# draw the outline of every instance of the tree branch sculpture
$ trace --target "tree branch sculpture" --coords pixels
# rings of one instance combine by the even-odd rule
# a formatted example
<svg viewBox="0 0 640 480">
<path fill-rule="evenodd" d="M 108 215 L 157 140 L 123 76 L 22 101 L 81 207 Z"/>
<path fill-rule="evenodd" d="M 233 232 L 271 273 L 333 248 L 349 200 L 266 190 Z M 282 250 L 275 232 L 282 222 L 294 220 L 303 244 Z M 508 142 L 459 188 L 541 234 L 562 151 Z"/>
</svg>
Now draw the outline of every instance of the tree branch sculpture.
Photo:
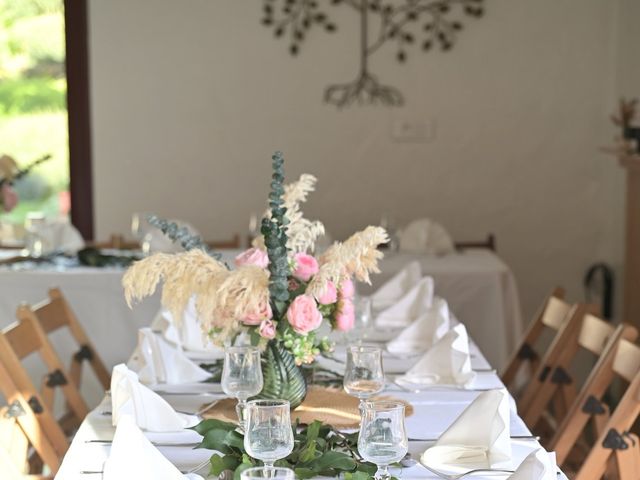
<svg viewBox="0 0 640 480">
<path fill-rule="evenodd" d="M 442 51 L 448 51 L 453 47 L 463 26 L 460 15 L 478 19 L 484 12 L 483 0 L 379 0 L 334 0 L 322 2 L 317 0 L 263 0 L 263 24 L 272 29 L 276 38 L 286 38 L 289 42 L 289 52 L 294 56 L 300 52 L 301 45 L 312 30 L 320 28 L 329 33 L 337 32 L 337 26 L 328 13 L 332 7 L 346 6 L 360 15 L 360 62 L 358 75 L 352 82 L 330 85 L 324 91 L 324 101 L 340 108 L 355 104 L 380 104 L 388 106 L 401 106 L 405 101 L 398 88 L 381 84 L 369 68 L 369 60 L 384 44 L 393 43 L 396 48 L 396 60 L 401 63 L 407 61 L 409 53 L 413 48 L 420 48 L 426 52 L 438 46 Z M 370 26 L 372 19 L 377 24 L 377 34 L 370 36 Z"/>
</svg>

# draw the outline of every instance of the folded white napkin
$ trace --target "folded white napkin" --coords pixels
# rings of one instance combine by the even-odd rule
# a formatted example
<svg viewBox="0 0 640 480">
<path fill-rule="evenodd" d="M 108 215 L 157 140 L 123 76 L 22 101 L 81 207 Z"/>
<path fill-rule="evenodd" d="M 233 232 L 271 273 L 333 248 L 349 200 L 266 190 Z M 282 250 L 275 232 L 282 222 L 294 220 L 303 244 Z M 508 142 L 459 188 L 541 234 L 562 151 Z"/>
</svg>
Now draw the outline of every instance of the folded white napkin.
<svg viewBox="0 0 640 480">
<path fill-rule="evenodd" d="M 435 297 L 432 306 L 409 326 L 402 331 L 396 338 L 387 344 L 387 350 L 392 353 L 397 354 L 411 354 L 421 352 L 427 350 L 431 347 L 447 333 L 451 327 L 450 316 L 448 305 L 444 299 Z"/>
<path fill-rule="evenodd" d="M 104 465 L 102 479 L 109 480 L 134 479 L 139 480 L 166 480 L 203 479 L 197 474 L 182 474 L 142 433 L 131 416 L 125 415 L 118 424 L 110 450 L 109 456 Z"/>
<path fill-rule="evenodd" d="M 372 306 L 375 311 L 379 311 L 387 308 L 396 303 L 419 282 L 422 277 L 421 264 L 417 261 L 413 261 L 404 267 L 389 280 L 386 282 L 371 295 Z"/>
<path fill-rule="evenodd" d="M 509 480 L 557 480 L 557 469 L 555 452 L 546 452 L 544 449 L 540 448 L 529 454 L 516 470 L 509 478 Z"/>
<path fill-rule="evenodd" d="M 408 292 L 395 304 L 379 313 L 375 320 L 375 324 L 380 327 L 406 327 L 423 314 L 427 312 L 431 306 L 433 301 L 434 287 L 433 277 L 424 277 Z"/>
<path fill-rule="evenodd" d="M 480 394 L 462 413 L 447 430 L 443 433 L 435 444 L 424 452 L 421 457 L 422 463 L 430 466 L 443 465 L 460 465 L 470 468 L 492 468 L 503 462 L 511 461 L 510 421 L 509 394 L 504 390 L 491 390 Z"/>
<path fill-rule="evenodd" d="M 399 246 L 401 251 L 416 253 L 422 253 L 438 255 L 442 255 L 455 252 L 455 248 L 453 240 L 443 226 L 429 219 L 424 218 L 412 222 L 406 227 L 398 232 Z"/>
<path fill-rule="evenodd" d="M 44 253 L 59 250 L 69 253 L 75 253 L 86 245 L 79 231 L 67 220 L 53 219 L 48 219 L 36 227 L 38 236 L 42 243 L 42 249 Z"/>
<path fill-rule="evenodd" d="M 128 363 L 128 367 L 137 372 L 140 381 L 148 385 L 153 385 L 161 383 L 166 384 L 195 383 L 204 381 L 211 377 L 210 373 L 201 368 L 188 358 L 180 348 L 171 344 L 167 340 L 153 332 L 151 328 L 141 328 L 138 334 L 138 345 L 132 357 Z"/>
<path fill-rule="evenodd" d="M 450 330 L 430 348 L 418 362 L 403 375 L 397 378 L 396 382 L 424 385 L 452 385 L 465 386 L 475 379 L 476 375 L 471 368 L 468 336 L 464 325 L 458 324 Z"/>
<path fill-rule="evenodd" d="M 116 427 L 122 417 L 128 415 L 133 416 L 137 424 L 141 429 L 153 432 L 160 432 L 179 431 L 194 425 L 199 421 L 196 416 L 182 414 L 175 411 L 168 402 L 140 382 L 136 373 L 128 369 L 126 365 L 120 364 L 114 367 L 111 380 L 112 424 Z"/>
<path fill-rule="evenodd" d="M 195 304 L 195 297 L 191 297 L 184 311 L 180 322 L 176 322 L 171 313 L 167 309 L 162 309 L 158 314 L 152 323 L 152 329 L 163 331 L 163 336 L 170 342 L 181 347 L 188 352 L 190 358 L 194 357 L 191 353 L 203 354 L 201 355 L 194 355 L 200 358 L 224 358 L 224 351 L 206 340 L 199 322 Z"/>
</svg>

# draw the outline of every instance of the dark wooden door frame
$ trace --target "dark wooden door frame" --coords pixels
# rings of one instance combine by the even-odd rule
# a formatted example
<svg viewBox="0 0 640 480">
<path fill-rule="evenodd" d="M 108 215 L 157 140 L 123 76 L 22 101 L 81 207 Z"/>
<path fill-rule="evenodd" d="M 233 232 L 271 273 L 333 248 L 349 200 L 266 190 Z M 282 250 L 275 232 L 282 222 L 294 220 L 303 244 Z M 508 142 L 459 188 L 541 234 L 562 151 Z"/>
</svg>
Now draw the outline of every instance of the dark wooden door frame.
<svg viewBox="0 0 640 480">
<path fill-rule="evenodd" d="M 71 213 L 71 220 L 86 240 L 92 240 L 94 235 L 92 158 L 89 75 L 88 22 L 88 0 L 64 0 L 65 22 L 67 93 L 69 148 Z"/>
</svg>

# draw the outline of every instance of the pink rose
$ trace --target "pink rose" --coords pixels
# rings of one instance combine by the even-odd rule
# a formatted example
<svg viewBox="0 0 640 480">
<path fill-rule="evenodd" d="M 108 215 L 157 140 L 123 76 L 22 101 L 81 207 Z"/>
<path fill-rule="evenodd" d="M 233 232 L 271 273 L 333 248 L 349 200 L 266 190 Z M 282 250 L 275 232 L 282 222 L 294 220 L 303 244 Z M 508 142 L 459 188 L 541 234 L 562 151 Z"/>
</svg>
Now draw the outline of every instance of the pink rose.
<svg viewBox="0 0 640 480">
<path fill-rule="evenodd" d="M 343 279 L 340 285 L 340 289 L 339 293 L 341 298 L 350 299 L 354 297 L 355 293 L 355 287 L 353 282 L 350 277 L 345 277 L 347 278 Z"/>
<path fill-rule="evenodd" d="M 339 304 L 337 312 L 335 318 L 336 329 L 342 331 L 347 331 L 351 330 L 354 326 L 355 322 L 355 311 L 353 303 L 350 299 L 343 299 Z"/>
<path fill-rule="evenodd" d="M 298 253 L 294 255 L 295 264 L 295 268 L 293 272 L 293 276 L 305 282 L 309 281 L 313 275 L 319 272 L 319 266 L 317 260 L 313 256 L 303 253 Z"/>
<path fill-rule="evenodd" d="M 269 302 L 266 301 L 262 302 L 258 311 L 252 312 L 246 315 L 242 322 L 246 325 L 260 325 L 263 320 L 268 320 L 272 318 L 272 311 Z"/>
<path fill-rule="evenodd" d="M 256 248 L 251 248 L 235 257 L 234 264 L 238 267 L 250 265 L 254 265 L 265 269 L 268 265 L 269 261 L 267 252 Z"/>
<path fill-rule="evenodd" d="M 260 336 L 267 339 L 271 339 L 275 338 L 276 334 L 276 328 L 275 324 L 272 320 L 266 319 L 261 322 L 259 329 Z"/>
<path fill-rule="evenodd" d="M 323 318 L 321 313 L 316 306 L 316 302 L 312 296 L 304 294 L 296 297 L 287 310 L 287 319 L 295 331 L 300 334 L 305 334 L 316 329 L 321 325 Z"/>
<path fill-rule="evenodd" d="M 5 212 L 9 212 L 14 209 L 18 202 L 18 195 L 12 187 L 7 183 L 3 183 L 1 191 L 1 202 L 2 207 Z"/>
<path fill-rule="evenodd" d="M 323 294 L 317 297 L 318 302 L 323 305 L 329 305 L 335 303 L 337 300 L 337 290 L 333 282 L 329 281 L 326 286 Z"/>
</svg>

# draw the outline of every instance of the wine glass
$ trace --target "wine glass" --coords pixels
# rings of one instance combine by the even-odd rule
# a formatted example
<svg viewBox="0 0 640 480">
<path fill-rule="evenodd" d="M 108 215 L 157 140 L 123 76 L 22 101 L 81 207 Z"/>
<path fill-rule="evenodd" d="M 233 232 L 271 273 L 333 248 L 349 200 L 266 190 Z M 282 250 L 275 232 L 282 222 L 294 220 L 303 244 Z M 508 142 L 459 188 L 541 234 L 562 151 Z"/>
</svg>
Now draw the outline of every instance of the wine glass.
<svg viewBox="0 0 640 480">
<path fill-rule="evenodd" d="M 293 451 L 294 441 L 290 415 L 290 403 L 285 400 L 253 400 L 247 403 L 246 414 L 246 427 L 244 441 L 245 450 L 252 457 L 263 461 L 265 469 L 273 470 L 274 462 L 287 456 Z"/>
<path fill-rule="evenodd" d="M 406 454 L 408 450 L 408 441 L 405 426 L 405 405 L 399 402 L 387 401 L 365 401 L 363 408 L 358 443 L 358 450 L 363 459 L 377 465 L 378 469 L 375 475 L 375 480 L 388 480 L 391 476 L 387 469 L 390 464 L 400 461 Z"/>
<path fill-rule="evenodd" d="M 225 356 L 221 381 L 221 385 L 223 390 L 226 394 L 236 398 L 238 402 L 236 409 L 240 426 L 244 431 L 245 427 L 245 414 L 246 402 L 248 398 L 257 394 L 262 390 L 263 384 L 263 379 L 260 358 L 260 353 L 257 347 L 249 346 L 234 346 L 225 348 Z"/>
<path fill-rule="evenodd" d="M 267 468 L 263 467 L 253 467 L 242 471 L 240 476 L 242 480 L 295 480 L 295 475 L 294 471 L 288 468 L 280 467 Z"/>
<path fill-rule="evenodd" d="M 139 244 L 144 256 L 149 255 L 151 247 L 151 241 L 152 237 L 151 232 L 151 226 L 148 221 L 149 213 L 139 212 L 135 212 L 132 214 L 131 225 L 131 232 L 133 237 Z"/>
<path fill-rule="evenodd" d="M 360 408 L 362 409 L 365 400 L 382 391 L 385 385 L 385 381 L 382 363 L 382 352 L 380 348 L 372 346 L 359 345 L 348 347 L 347 352 L 346 370 L 343 383 L 344 389 L 348 394 L 359 398 L 360 402 Z"/>
</svg>

